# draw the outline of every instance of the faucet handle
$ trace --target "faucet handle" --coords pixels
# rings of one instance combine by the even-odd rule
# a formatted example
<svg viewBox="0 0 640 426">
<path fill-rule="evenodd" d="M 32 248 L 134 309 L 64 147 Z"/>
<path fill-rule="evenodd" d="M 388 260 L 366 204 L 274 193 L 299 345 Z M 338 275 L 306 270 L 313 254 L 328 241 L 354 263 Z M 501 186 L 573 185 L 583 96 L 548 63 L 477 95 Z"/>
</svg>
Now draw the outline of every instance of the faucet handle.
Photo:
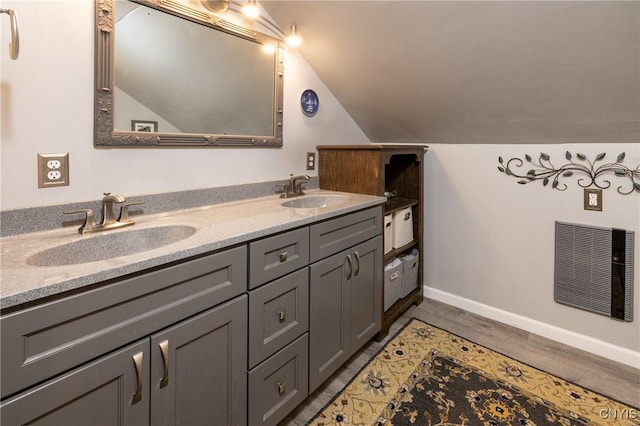
<svg viewBox="0 0 640 426">
<path fill-rule="evenodd" d="M 124 222 L 129 222 L 133 223 L 134 222 L 130 219 L 129 214 L 128 208 L 131 206 L 140 205 L 145 204 L 145 202 L 131 202 L 133 203 L 129 203 L 125 204 L 121 207 L 120 214 L 117 220 L 119 222 L 126 223 Z"/>
<path fill-rule="evenodd" d="M 85 213 L 85 220 L 78 230 L 82 235 L 85 230 L 89 230 L 95 227 L 95 223 L 93 211 L 92 209 L 78 209 L 80 210 L 66 211 L 62 213 L 67 214 L 72 214 Z"/>
<path fill-rule="evenodd" d="M 295 194 L 300 196 L 305 195 L 303 189 L 307 189 L 303 186 L 306 182 L 299 182 L 296 186 L 295 190 Z"/>
<path fill-rule="evenodd" d="M 280 198 L 289 198 L 289 193 L 288 195 L 290 184 L 288 183 L 281 184 L 283 183 L 279 184 L 276 185 L 282 187 L 282 193 L 280 194 Z"/>
</svg>

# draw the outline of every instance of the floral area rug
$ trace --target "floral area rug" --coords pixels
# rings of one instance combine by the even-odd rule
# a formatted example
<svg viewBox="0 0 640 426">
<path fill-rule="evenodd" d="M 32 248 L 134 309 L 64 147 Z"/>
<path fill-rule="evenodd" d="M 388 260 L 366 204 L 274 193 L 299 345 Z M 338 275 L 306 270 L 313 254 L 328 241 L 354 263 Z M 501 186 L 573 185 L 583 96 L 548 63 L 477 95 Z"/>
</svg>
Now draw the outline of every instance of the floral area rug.
<svg viewBox="0 0 640 426">
<path fill-rule="evenodd" d="M 640 409 L 627 406 L 556 377 L 413 318 L 312 421 L 312 425 L 322 426 L 335 425 L 532 425 L 640 425 Z"/>
</svg>

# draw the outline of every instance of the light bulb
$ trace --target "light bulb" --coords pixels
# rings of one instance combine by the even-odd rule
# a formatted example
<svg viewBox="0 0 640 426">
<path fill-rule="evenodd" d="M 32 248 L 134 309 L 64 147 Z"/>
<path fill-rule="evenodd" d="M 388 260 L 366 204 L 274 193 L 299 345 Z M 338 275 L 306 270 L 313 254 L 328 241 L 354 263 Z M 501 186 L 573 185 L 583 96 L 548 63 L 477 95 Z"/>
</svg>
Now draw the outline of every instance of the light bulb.
<svg viewBox="0 0 640 426">
<path fill-rule="evenodd" d="M 272 43 L 267 43 L 262 46 L 263 53 L 264 52 L 268 54 L 273 54 L 276 50 L 276 46 Z"/>
<path fill-rule="evenodd" d="M 297 30 L 295 25 L 291 25 L 291 29 L 289 34 L 286 40 L 286 43 L 290 46 L 296 47 L 300 45 L 301 44 L 301 40 L 297 33 Z"/>
<path fill-rule="evenodd" d="M 244 6 L 242 10 L 244 14 L 248 17 L 252 19 L 256 19 L 260 14 L 259 8 L 257 7 L 256 0 L 247 0 L 247 2 Z"/>
</svg>

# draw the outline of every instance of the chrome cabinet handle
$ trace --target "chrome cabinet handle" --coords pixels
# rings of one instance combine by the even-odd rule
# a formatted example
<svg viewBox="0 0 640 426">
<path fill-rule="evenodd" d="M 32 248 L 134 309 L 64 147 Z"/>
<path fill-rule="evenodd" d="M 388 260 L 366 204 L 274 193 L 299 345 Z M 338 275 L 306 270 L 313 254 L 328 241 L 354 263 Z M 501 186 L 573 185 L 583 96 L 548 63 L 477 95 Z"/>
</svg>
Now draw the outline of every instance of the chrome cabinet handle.
<svg viewBox="0 0 640 426">
<path fill-rule="evenodd" d="M 9 15 L 10 20 L 11 40 L 9 44 L 9 55 L 12 60 L 16 60 L 19 55 L 19 33 L 18 28 L 17 17 L 15 11 L 11 9 L 0 9 L 0 13 L 5 13 Z"/>
<path fill-rule="evenodd" d="M 169 375 L 169 365 L 168 344 L 168 340 L 165 340 L 161 342 L 160 341 L 159 346 L 163 361 L 164 370 L 163 377 L 161 378 L 159 387 L 162 388 L 166 387 L 168 385 Z"/>
<path fill-rule="evenodd" d="M 142 397 L 142 383 L 143 379 L 142 377 L 143 373 L 142 369 L 143 365 L 143 352 L 140 352 L 132 356 L 136 372 L 137 380 L 137 388 L 132 398 L 132 405 L 137 403 L 137 402 L 141 401 Z"/>
<path fill-rule="evenodd" d="M 286 261 L 288 256 L 288 252 L 286 251 L 284 251 L 280 253 L 279 259 L 281 263 Z"/>
<path fill-rule="evenodd" d="M 347 279 L 350 279 L 352 275 L 353 271 L 353 263 L 350 255 L 347 255 L 346 258 L 346 262 L 348 263 L 349 267 L 349 271 L 347 274 Z"/>
<path fill-rule="evenodd" d="M 357 276 L 359 272 L 360 268 L 360 257 L 358 251 L 354 251 L 354 255 L 356 262 L 356 269 L 354 273 L 354 276 Z"/>
<path fill-rule="evenodd" d="M 286 310 L 281 310 L 279 311 L 278 312 L 278 317 L 280 322 L 284 322 L 286 320 L 286 316 L 287 314 Z"/>
<path fill-rule="evenodd" d="M 287 382 L 283 383 L 278 382 L 277 384 L 278 388 L 278 392 L 280 396 L 284 395 L 284 394 L 286 391 L 286 383 Z"/>
</svg>

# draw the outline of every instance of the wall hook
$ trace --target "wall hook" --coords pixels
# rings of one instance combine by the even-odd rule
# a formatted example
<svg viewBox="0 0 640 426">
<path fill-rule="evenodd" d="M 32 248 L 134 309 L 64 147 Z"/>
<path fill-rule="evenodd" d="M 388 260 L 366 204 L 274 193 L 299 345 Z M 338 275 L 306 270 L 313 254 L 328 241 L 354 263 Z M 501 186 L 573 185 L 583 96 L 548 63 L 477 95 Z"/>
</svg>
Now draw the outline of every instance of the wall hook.
<svg viewBox="0 0 640 426">
<path fill-rule="evenodd" d="M 18 59 L 19 53 L 19 33 L 18 29 L 17 18 L 14 10 L 10 9 L 0 9 L 0 13 L 4 13 L 8 14 L 10 18 L 11 34 L 11 41 L 9 44 L 9 50 L 10 58 L 14 60 Z"/>
</svg>

